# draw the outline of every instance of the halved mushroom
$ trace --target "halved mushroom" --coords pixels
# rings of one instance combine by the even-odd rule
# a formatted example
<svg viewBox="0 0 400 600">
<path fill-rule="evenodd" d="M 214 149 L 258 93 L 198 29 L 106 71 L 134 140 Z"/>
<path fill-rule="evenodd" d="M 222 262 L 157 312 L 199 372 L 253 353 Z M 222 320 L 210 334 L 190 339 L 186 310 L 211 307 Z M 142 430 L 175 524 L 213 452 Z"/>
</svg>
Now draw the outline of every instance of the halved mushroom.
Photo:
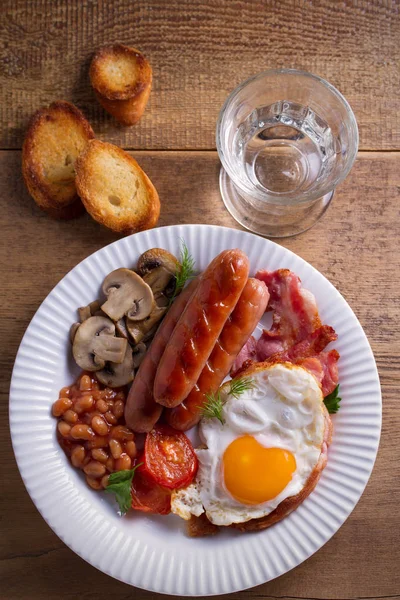
<svg viewBox="0 0 400 600">
<path fill-rule="evenodd" d="M 100 308 L 114 321 L 118 321 L 125 315 L 134 320 L 142 320 L 149 316 L 154 305 L 154 300 L 153 293 L 149 285 L 147 285 L 139 275 L 128 269 L 124 268 L 120 268 L 110 273 L 104 280 L 102 288 L 103 292 L 109 298 Z"/>
<path fill-rule="evenodd" d="M 76 322 L 71 325 L 71 326 L 69 334 L 71 343 L 75 342 L 74 341 L 75 335 L 77 331 L 81 324 L 81 323 Z"/>
<path fill-rule="evenodd" d="M 167 311 L 167 307 L 160 307 L 156 306 L 151 313 L 147 318 L 140 321 L 134 321 L 129 318 L 126 319 L 126 323 L 127 329 L 129 333 L 135 344 L 137 344 L 145 339 L 146 334 L 150 332 L 154 326 L 158 324 Z"/>
<path fill-rule="evenodd" d="M 107 361 L 121 363 L 124 359 L 128 343 L 126 339 L 115 337 L 115 325 L 110 319 L 103 317 L 98 316 L 89 318 L 80 325 L 75 334 L 72 350 L 75 361 L 82 369 L 90 371 L 97 371 L 103 368 Z"/>
<path fill-rule="evenodd" d="M 86 306 L 78 308 L 78 312 L 79 318 L 81 323 L 92 316 L 94 316 L 100 309 L 100 302 L 96 300 L 90 303 Z"/>
<path fill-rule="evenodd" d="M 160 292 L 154 295 L 156 306 L 161 307 L 169 307 L 170 303 L 170 300 L 162 293 Z"/>
<path fill-rule="evenodd" d="M 86 320 L 92 316 L 91 313 L 89 306 L 85 306 L 83 307 L 79 307 L 78 310 L 79 319 L 82 324 L 85 320 Z"/>
<path fill-rule="evenodd" d="M 146 353 L 147 349 L 145 343 L 141 342 L 140 341 L 133 349 L 133 364 L 135 369 L 137 369 L 140 365 Z"/>
<path fill-rule="evenodd" d="M 129 335 L 126 326 L 125 318 L 123 317 L 115 323 L 115 325 L 118 337 L 121 337 L 127 339 L 129 338 Z"/>
<path fill-rule="evenodd" d="M 149 346 L 158 328 L 159 324 L 160 323 L 156 323 L 148 332 L 144 334 L 142 341 L 143 342 L 147 344 L 147 348 Z"/>
<path fill-rule="evenodd" d="M 138 273 L 142 276 L 144 281 L 151 287 L 154 295 L 161 292 L 168 297 L 172 296 L 175 290 L 175 279 L 179 266 L 179 262 L 172 254 L 165 250 L 160 248 L 153 248 L 143 253 L 139 258 L 137 266 Z"/>
<path fill-rule="evenodd" d="M 96 378 L 105 385 L 112 388 L 124 386 L 134 380 L 134 363 L 132 349 L 128 343 L 127 346 L 123 361 L 118 364 L 114 362 L 107 362 L 102 370 L 96 372 Z"/>
</svg>

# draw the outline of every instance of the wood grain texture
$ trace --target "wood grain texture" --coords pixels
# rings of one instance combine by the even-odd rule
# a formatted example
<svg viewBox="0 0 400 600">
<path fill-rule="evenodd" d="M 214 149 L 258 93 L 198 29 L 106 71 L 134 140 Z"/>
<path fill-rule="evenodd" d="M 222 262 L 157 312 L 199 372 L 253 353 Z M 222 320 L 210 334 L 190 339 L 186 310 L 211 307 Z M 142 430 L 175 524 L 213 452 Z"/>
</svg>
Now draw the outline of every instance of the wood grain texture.
<svg viewBox="0 0 400 600">
<path fill-rule="evenodd" d="M 28 118 L 39 107 L 57 99 L 71 100 L 81 108 L 100 137 L 131 149 L 213 149 L 217 114 L 228 93 L 239 83 L 251 75 L 269 68 L 286 67 L 301 68 L 322 76 L 335 85 L 348 99 L 355 112 L 360 127 L 360 148 L 366 150 L 400 149 L 400 3 L 396 0 L 184 0 L 169 2 L 165 0 L 3 0 L 1 4 L 0 35 L 0 148 L 20 148 Z M 137 46 L 149 59 L 153 67 L 154 81 L 149 104 L 140 123 L 132 128 L 121 128 L 98 104 L 89 85 L 88 68 L 92 54 L 99 46 L 117 41 Z"/>
<path fill-rule="evenodd" d="M 293 571 L 270 583 L 226 598 L 235 599 L 348 599 L 399 598 L 400 578 L 398 567 L 400 560 L 399 542 L 400 468 L 398 457 L 400 438 L 399 384 L 400 342 L 399 302 L 400 288 L 400 264 L 398 248 L 400 229 L 400 153 L 361 153 L 350 175 L 340 187 L 328 212 L 314 228 L 300 236 L 287 240 L 283 244 L 307 260 L 329 278 L 348 301 L 363 325 L 373 348 L 380 373 L 384 403 L 382 440 L 372 477 L 357 507 L 338 533 L 316 554 Z M 20 178 L 20 152 L 1 152 L 0 157 L 0 208 L 2 240 L 0 263 L 2 290 L 0 321 L 1 434 L 0 439 L 2 493 L 0 497 L 2 532 L 0 547 L 1 597 L 10 600 L 46 600 L 57 597 L 67 600 L 123 600 L 134 597 L 141 600 L 156 600 L 156 594 L 135 590 L 102 574 L 79 558 L 56 537 L 37 512 L 22 483 L 13 458 L 8 430 L 7 407 L 9 382 L 16 352 L 24 331 L 44 297 L 62 277 L 82 259 L 118 237 L 85 216 L 72 222 L 54 222 L 38 209 L 25 191 Z M 219 161 L 215 152 L 135 152 L 134 156 L 149 175 L 159 191 L 162 207 L 159 225 L 182 223 L 210 223 L 232 227 L 237 226 L 224 208 L 218 192 Z"/>
</svg>

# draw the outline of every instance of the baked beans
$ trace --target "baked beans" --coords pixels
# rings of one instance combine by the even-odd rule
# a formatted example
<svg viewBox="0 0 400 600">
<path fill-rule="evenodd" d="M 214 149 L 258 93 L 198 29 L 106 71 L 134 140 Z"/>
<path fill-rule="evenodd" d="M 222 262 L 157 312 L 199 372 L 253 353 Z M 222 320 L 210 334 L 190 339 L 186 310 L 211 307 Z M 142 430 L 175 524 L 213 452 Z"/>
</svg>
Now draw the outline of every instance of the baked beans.
<svg viewBox="0 0 400 600">
<path fill-rule="evenodd" d="M 73 385 L 61 389 L 59 397 L 52 406 L 52 415 L 58 418 L 57 429 L 57 435 L 59 443 L 69 458 L 73 466 L 83 471 L 86 477 L 87 484 L 93 489 L 98 490 L 104 489 L 107 485 L 110 473 L 131 468 L 137 453 L 134 433 L 125 425 L 124 414 L 126 395 L 123 389 L 112 389 L 100 384 L 92 374 L 82 373 Z"/>
</svg>

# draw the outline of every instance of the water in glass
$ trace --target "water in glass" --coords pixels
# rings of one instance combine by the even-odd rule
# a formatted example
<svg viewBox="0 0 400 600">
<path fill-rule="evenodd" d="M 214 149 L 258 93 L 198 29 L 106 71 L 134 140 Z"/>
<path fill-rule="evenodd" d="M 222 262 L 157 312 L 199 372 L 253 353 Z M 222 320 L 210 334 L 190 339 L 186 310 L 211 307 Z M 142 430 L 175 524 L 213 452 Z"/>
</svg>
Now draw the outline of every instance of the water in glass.
<svg viewBox="0 0 400 600">
<path fill-rule="evenodd" d="M 232 146 L 239 177 L 242 181 L 268 193 L 279 196 L 279 194 L 303 193 L 309 191 L 332 171 L 336 158 L 335 139 L 328 124 L 310 108 L 294 102 L 282 100 L 267 106 L 255 108 L 247 118 L 239 124 Z"/>
</svg>

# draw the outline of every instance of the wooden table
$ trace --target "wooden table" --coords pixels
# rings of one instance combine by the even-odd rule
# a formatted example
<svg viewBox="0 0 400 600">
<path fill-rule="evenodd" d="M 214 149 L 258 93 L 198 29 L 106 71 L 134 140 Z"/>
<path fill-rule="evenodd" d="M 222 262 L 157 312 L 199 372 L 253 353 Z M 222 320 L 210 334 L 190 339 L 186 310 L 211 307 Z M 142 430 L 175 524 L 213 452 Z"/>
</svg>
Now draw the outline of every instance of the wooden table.
<svg viewBox="0 0 400 600">
<path fill-rule="evenodd" d="M 53 533 L 35 509 L 18 474 L 9 439 L 7 415 L 8 388 L 14 360 L 23 332 L 46 294 L 80 260 L 119 237 L 85 216 L 73 222 L 54 222 L 36 207 L 21 182 L 20 151 L 27 120 L 35 109 L 58 98 L 74 102 L 85 112 L 98 136 L 130 150 L 155 183 L 163 205 L 159 225 L 178 223 L 210 223 L 238 227 L 223 207 L 218 188 L 219 161 L 215 151 L 214 132 L 217 113 L 228 92 L 243 79 L 266 68 L 288 66 L 306 69 L 331 81 L 346 95 L 357 116 L 360 132 L 360 153 L 351 173 L 338 190 L 332 206 L 322 220 L 308 233 L 282 242 L 326 275 L 350 303 L 369 337 L 380 371 L 384 404 L 382 440 L 374 472 L 362 498 L 347 522 L 316 555 L 279 579 L 229 598 L 332 599 L 400 598 L 399 562 L 400 443 L 399 374 L 400 346 L 399 305 L 400 105 L 400 4 L 395 0 L 358 1 L 300 0 L 275 1 L 171 0 L 97 2 L 93 0 L 3 0 L 0 31 L 0 154 L 1 282 L 2 286 L 1 319 L 1 496 L 2 532 L 0 544 L 2 580 L 0 597 L 12 600 L 153 598 L 157 595 L 133 589 L 97 571 L 74 554 Z M 147 55 L 154 69 L 154 88 L 142 122 L 129 129 L 122 129 L 98 106 L 88 81 L 88 63 L 97 46 L 116 41 L 135 45 Z"/>
</svg>

